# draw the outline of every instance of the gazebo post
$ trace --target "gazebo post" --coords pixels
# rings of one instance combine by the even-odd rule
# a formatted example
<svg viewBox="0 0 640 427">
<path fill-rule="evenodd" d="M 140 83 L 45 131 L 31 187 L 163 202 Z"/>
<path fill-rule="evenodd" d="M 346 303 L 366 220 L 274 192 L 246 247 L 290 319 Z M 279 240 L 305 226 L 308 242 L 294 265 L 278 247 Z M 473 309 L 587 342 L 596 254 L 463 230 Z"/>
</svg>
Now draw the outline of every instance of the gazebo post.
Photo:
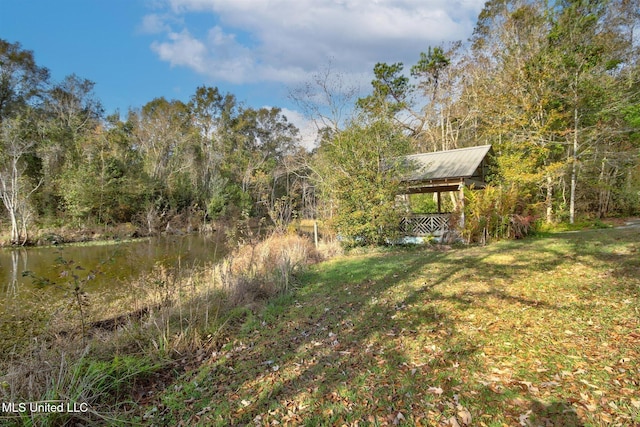
<svg viewBox="0 0 640 427">
<path fill-rule="evenodd" d="M 439 215 L 441 212 L 441 192 L 439 191 L 437 191 L 437 211 Z"/>
<path fill-rule="evenodd" d="M 465 206 L 464 187 L 464 183 L 459 184 L 459 195 L 460 217 L 460 228 L 464 230 L 465 222 L 465 217 L 464 210 Z"/>
</svg>

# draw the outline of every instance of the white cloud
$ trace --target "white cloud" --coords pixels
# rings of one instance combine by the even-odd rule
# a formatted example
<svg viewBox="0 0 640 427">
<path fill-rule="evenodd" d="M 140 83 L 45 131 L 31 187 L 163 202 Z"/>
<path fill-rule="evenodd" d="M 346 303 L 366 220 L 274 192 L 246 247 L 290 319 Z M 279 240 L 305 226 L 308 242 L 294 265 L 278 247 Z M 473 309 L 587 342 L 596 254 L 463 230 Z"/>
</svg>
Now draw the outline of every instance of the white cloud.
<svg viewBox="0 0 640 427">
<path fill-rule="evenodd" d="M 145 16 L 144 15 L 142 22 L 139 27 L 139 31 L 143 33 L 150 34 L 157 34 L 161 33 L 170 32 L 171 30 L 170 26 L 165 22 L 165 18 L 157 14 L 150 14 Z"/>
<path fill-rule="evenodd" d="M 171 32 L 167 35 L 169 41 L 164 43 L 154 42 L 151 47 L 159 56 L 162 59 L 169 62 L 173 66 L 178 66 L 180 65 L 189 67 L 200 73 L 207 73 L 206 59 L 208 54 L 206 46 L 200 41 L 191 36 L 191 35 L 186 29 L 179 33 Z"/>
<path fill-rule="evenodd" d="M 310 151 L 316 147 L 316 142 L 318 134 L 317 129 L 314 123 L 303 116 L 300 112 L 282 107 L 282 113 L 287 119 L 287 120 L 298 128 L 300 132 L 300 142 L 303 147 Z"/>
<path fill-rule="evenodd" d="M 263 0 L 166 0 L 166 11 L 177 23 L 182 18 L 189 23 L 189 16 L 211 17 L 211 27 L 206 29 L 183 28 L 178 32 L 169 30 L 165 21 L 157 15 L 150 15 L 143 20 L 143 27 L 166 33 L 165 39 L 154 43 L 153 48 L 161 58 L 174 66 L 182 65 L 213 78 L 234 83 L 269 81 L 291 84 L 302 81 L 331 58 L 337 69 L 349 73 L 362 73 L 371 70 L 376 62 L 415 62 L 420 52 L 433 45 L 448 41 L 469 38 L 484 0 Z M 201 34 L 198 38 L 191 34 Z"/>
</svg>

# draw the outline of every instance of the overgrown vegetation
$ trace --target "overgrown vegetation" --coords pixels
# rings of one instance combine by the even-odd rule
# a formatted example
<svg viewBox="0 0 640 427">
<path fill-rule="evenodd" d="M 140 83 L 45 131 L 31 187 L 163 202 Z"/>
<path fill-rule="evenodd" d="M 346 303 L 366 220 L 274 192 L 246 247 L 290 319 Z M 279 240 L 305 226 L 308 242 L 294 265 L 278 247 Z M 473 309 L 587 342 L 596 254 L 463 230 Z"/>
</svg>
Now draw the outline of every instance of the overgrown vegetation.
<svg viewBox="0 0 640 427">
<path fill-rule="evenodd" d="M 266 307 L 248 312 L 230 326 L 222 347 L 207 352 L 200 365 L 180 376 L 176 383 L 148 400 L 129 420 L 146 425 L 446 425 L 450 426 L 553 425 L 571 426 L 632 425 L 640 422 L 640 340 L 637 308 L 640 301 L 640 227 L 557 234 L 547 238 L 499 242 L 488 246 L 451 249 L 446 247 L 362 251 L 313 266 L 301 279 L 295 291 L 271 301 Z"/>
<path fill-rule="evenodd" d="M 242 106 L 232 94 L 221 94 L 217 88 L 199 87 L 187 103 L 158 97 L 139 108 L 133 108 L 122 117 L 118 114 L 106 115 L 93 92 L 94 83 L 75 75 L 68 76 L 62 82 L 51 82 L 48 70 L 36 63 L 33 52 L 23 49 L 21 44 L 0 40 L 0 64 L 2 72 L 0 91 L 0 196 L 11 231 L 6 243 L 19 244 L 36 243 L 29 233 L 29 229 L 54 228 L 61 224 L 75 229 L 109 227 L 128 224 L 137 236 L 176 229 L 190 231 L 204 228 L 212 220 L 252 216 L 264 218 L 285 195 L 293 206 L 300 201 L 299 177 L 290 173 L 291 158 L 301 150 L 296 129 L 277 108 L 252 109 Z"/>
<path fill-rule="evenodd" d="M 296 282 L 296 276 L 303 272 L 309 263 L 316 262 L 320 256 L 309 240 L 295 236 L 274 235 L 264 240 L 241 247 L 220 263 L 201 270 L 159 268 L 131 285 L 131 290 L 127 296 L 115 301 L 111 300 L 75 316 L 68 314 L 77 310 L 76 291 L 71 294 L 72 301 L 51 304 L 41 310 L 42 323 L 46 325 L 24 341 L 22 337 L 0 358 L 0 397 L 3 402 L 58 402 L 84 404 L 87 411 L 56 413 L 34 413 L 30 411 L 14 414 L 0 413 L 0 423 L 12 425 L 63 425 L 71 423 L 113 423 L 115 418 L 135 409 L 135 405 L 172 380 L 175 375 L 199 363 L 226 342 L 229 326 L 239 321 L 268 298 L 287 293 Z M 70 310 L 64 307 L 70 302 Z"/>
<path fill-rule="evenodd" d="M 349 124 L 347 128 L 319 148 L 318 157 L 318 167 L 322 176 L 321 189 L 327 200 L 333 201 L 332 226 L 342 234 L 345 245 L 383 245 L 398 234 L 401 213 L 395 203 L 395 195 L 400 191 L 399 168 L 390 163 L 410 150 L 410 140 L 388 121 L 378 120 L 368 123 L 362 118 Z"/>
<path fill-rule="evenodd" d="M 465 191 L 465 197 L 468 202 L 465 207 L 465 226 L 462 232 L 464 239 L 468 242 L 477 242 L 485 244 L 491 239 L 517 239 L 525 237 L 536 229 L 535 207 L 525 199 L 517 186 L 494 186 L 490 185 L 481 191 Z"/>
</svg>

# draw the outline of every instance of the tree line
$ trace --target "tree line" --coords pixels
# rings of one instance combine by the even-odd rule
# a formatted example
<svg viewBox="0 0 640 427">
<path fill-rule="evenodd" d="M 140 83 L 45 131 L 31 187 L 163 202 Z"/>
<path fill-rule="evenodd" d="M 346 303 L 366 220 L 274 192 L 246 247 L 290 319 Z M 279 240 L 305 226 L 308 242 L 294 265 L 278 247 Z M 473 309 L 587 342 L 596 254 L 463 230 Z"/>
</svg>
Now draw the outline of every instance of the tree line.
<svg viewBox="0 0 640 427">
<path fill-rule="evenodd" d="M 301 150 L 297 128 L 290 123 L 279 108 L 252 108 L 242 105 L 234 95 L 221 93 L 216 87 L 198 87 L 188 102 L 155 98 L 140 108 L 129 110 L 124 118 L 117 114 L 106 115 L 93 90 L 95 83 L 72 74 L 59 83 L 52 83 L 47 69 L 36 64 L 33 52 L 23 49 L 20 44 L 0 40 L 0 193 L 14 244 L 25 241 L 29 224 L 116 224 L 130 222 L 151 233 L 180 219 L 180 226 L 193 223 L 194 228 L 207 221 L 218 219 L 281 214 L 283 201 L 296 191 L 296 180 L 289 170 L 290 158 Z"/>
<path fill-rule="evenodd" d="M 123 116 L 106 114 L 92 91 L 95 83 L 74 75 L 52 84 L 48 70 L 36 64 L 33 54 L 19 44 L 0 40 L 0 193 L 12 242 L 26 241 L 29 224 L 116 224 L 130 222 L 150 233 L 167 227 L 175 217 L 190 225 L 223 218 L 266 217 L 280 227 L 296 217 L 328 218 L 338 232 L 369 242 L 385 242 L 397 229 L 399 211 L 394 199 L 403 189 L 389 162 L 405 154 L 492 144 L 495 154 L 490 191 L 470 194 L 465 214 L 477 222 L 492 223 L 491 216 L 521 215 L 549 222 L 574 222 L 577 216 L 601 217 L 640 214 L 640 103 L 638 26 L 640 15 L 639 0 L 489 0 L 481 11 L 471 40 L 428 47 L 411 67 L 401 63 L 377 63 L 369 93 L 361 97 L 331 70 L 317 74 L 309 84 L 292 92 L 292 98 L 319 128 L 318 147 L 310 154 L 300 146 L 299 132 L 277 108 L 250 108 L 214 87 L 199 87 L 187 102 L 157 98 Z M 498 220 L 489 232 L 497 236 L 504 232 L 505 221 Z M 424 197 L 413 204 L 430 206 Z"/>
<path fill-rule="evenodd" d="M 370 241 L 385 241 L 393 228 L 381 225 L 390 217 L 397 224 L 398 209 L 390 197 L 375 197 L 400 184 L 379 159 L 392 159 L 402 154 L 435 151 L 491 144 L 495 153 L 489 191 L 469 192 L 465 215 L 469 221 L 464 231 L 471 240 L 481 233 L 494 236 L 517 235 L 533 221 L 574 223 L 577 216 L 599 218 L 615 215 L 636 215 L 640 213 L 640 121 L 639 44 L 640 3 L 636 0 L 488 0 L 479 16 L 471 40 L 430 47 L 418 55 L 416 63 L 408 68 L 401 62 L 376 64 L 370 94 L 355 100 L 356 110 L 354 118 L 323 141 L 318 154 L 327 158 L 326 163 L 342 165 L 338 173 L 325 174 L 326 191 L 337 206 L 338 223 L 352 235 L 369 235 Z M 347 192 L 342 183 L 347 178 L 351 190 Z M 382 184 L 371 188 L 375 179 Z M 371 174 L 360 173 L 364 166 Z M 390 193 L 402 193 L 400 187 Z"/>
</svg>

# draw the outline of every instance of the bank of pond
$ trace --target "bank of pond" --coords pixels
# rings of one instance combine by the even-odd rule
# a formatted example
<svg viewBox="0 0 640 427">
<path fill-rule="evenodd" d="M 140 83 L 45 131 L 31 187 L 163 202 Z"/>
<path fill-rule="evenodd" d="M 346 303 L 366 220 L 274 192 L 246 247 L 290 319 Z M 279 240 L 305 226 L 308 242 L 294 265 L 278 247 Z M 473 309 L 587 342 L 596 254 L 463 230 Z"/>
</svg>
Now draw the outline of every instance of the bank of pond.
<svg viewBox="0 0 640 427">
<path fill-rule="evenodd" d="M 223 233 L 208 234 L 168 235 L 119 242 L 115 241 L 84 245 L 66 245 L 39 247 L 6 248 L 0 250 L 0 291 L 3 297 L 0 306 L 0 333 L 5 346 L 0 350 L 9 350 L 13 342 L 22 340 L 20 336 L 29 337 L 47 320 L 51 308 L 74 302 L 80 295 L 87 304 L 107 305 L 135 292 L 134 286 L 144 286 L 140 279 L 158 269 L 166 271 L 184 271 L 205 266 L 221 259 L 228 251 L 227 239 Z"/>
</svg>

